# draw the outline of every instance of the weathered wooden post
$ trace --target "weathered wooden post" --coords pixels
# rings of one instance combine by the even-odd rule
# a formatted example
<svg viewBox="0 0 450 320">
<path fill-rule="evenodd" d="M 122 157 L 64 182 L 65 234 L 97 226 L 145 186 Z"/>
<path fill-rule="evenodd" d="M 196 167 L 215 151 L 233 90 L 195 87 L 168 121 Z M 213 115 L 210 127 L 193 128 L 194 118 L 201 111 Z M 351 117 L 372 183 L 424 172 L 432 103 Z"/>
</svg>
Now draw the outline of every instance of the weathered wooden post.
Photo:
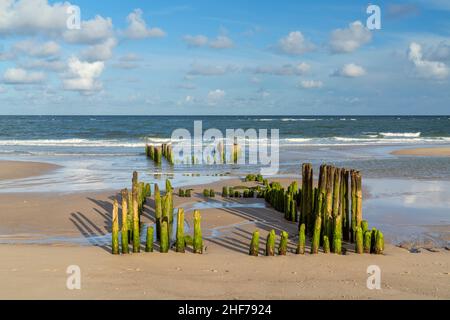
<svg viewBox="0 0 450 320">
<path fill-rule="evenodd" d="M 361 226 L 361 223 L 363 219 L 362 206 L 362 178 L 360 172 L 356 172 L 356 178 L 355 176 L 356 182 L 356 227 Z"/>
<path fill-rule="evenodd" d="M 349 170 L 345 169 L 342 171 L 341 184 L 342 184 L 341 189 L 342 198 L 341 203 L 342 203 L 343 219 L 343 237 L 344 241 L 349 241 L 350 239 L 351 222 L 350 218 L 349 191 Z"/>
<path fill-rule="evenodd" d="M 253 234 L 250 246 L 249 253 L 250 256 L 258 256 L 259 254 L 259 231 L 255 231 Z"/>
<path fill-rule="evenodd" d="M 176 244 L 176 252 L 181 253 L 185 253 L 185 247 L 184 226 L 184 211 L 183 207 L 178 209 L 177 219 L 177 223 Z"/>
<path fill-rule="evenodd" d="M 301 224 L 299 232 L 299 239 L 297 248 L 296 253 L 301 255 L 305 254 L 306 238 L 306 228 L 305 224 Z"/>
<path fill-rule="evenodd" d="M 135 253 L 139 253 L 140 251 L 140 228 L 139 213 L 139 209 L 137 196 L 138 196 L 136 188 L 137 188 L 137 184 L 135 184 L 133 190 L 133 252 Z"/>
<path fill-rule="evenodd" d="M 384 237 L 382 232 L 378 230 L 376 236 L 375 254 L 383 254 L 384 250 Z"/>
<path fill-rule="evenodd" d="M 356 230 L 355 242 L 356 242 L 355 248 L 355 252 L 358 254 L 363 254 L 364 250 L 363 241 L 363 236 L 361 227 L 357 227 Z"/>
<path fill-rule="evenodd" d="M 366 231 L 364 234 L 364 238 L 363 249 L 364 253 L 369 254 L 371 253 L 372 238 L 371 240 L 372 233 L 370 231 Z"/>
<path fill-rule="evenodd" d="M 153 226 L 149 226 L 147 227 L 147 231 L 146 246 L 145 251 L 149 253 L 149 252 L 153 252 L 153 248 L 154 234 L 154 228 Z"/>
<path fill-rule="evenodd" d="M 169 225 L 167 217 L 163 217 L 161 223 L 161 231 L 160 248 L 160 252 L 163 253 L 168 253 L 169 251 L 169 247 L 170 243 L 169 238 L 169 229 L 168 231 Z"/>
<path fill-rule="evenodd" d="M 328 236 L 324 236 L 323 239 L 323 250 L 325 254 L 329 254 L 330 252 L 330 245 Z"/>
<path fill-rule="evenodd" d="M 112 254 L 116 255 L 120 254 L 119 249 L 119 228 L 118 203 L 117 199 L 115 199 L 113 204 L 112 221 Z"/>
<path fill-rule="evenodd" d="M 322 220 L 320 216 L 320 215 L 316 217 L 316 219 L 313 236 L 311 246 L 311 254 L 318 254 L 319 252 L 320 244 L 321 230 Z"/>
<path fill-rule="evenodd" d="M 332 252 L 337 254 L 341 254 L 342 250 L 342 221 L 341 202 L 340 204 L 341 196 L 340 182 L 341 176 L 341 169 L 337 168 L 335 172 L 334 178 L 333 195 L 333 229 L 332 248 Z"/>
<path fill-rule="evenodd" d="M 301 224 L 305 223 L 306 227 L 306 234 L 312 234 L 312 230 L 314 225 L 314 220 L 312 216 L 313 202 L 314 201 L 312 197 L 313 195 L 313 172 L 312 165 L 308 163 L 302 165 L 302 206 L 300 222 Z"/>
<path fill-rule="evenodd" d="M 275 230 L 271 230 L 269 234 L 268 235 L 266 245 L 266 256 L 274 256 L 275 254 L 275 245 L 276 235 Z"/>
<path fill-rule="evenodd" d="M 127 254 L 129 253 L 129 249 L 128 228 L 128 191 L 129 190 L 125 189 L 121 191 L 122 201 L 122 223 L 121 236 L 122 252 L 123 254 Z"/>
<path fill-rule="evenodd" d="M 369 226 L 368 221 L 364 220 L 361 221 L 361 226 L 363 234 L 364 235 L 368 230 L 369 232 Z"/>
<path fill-rule="evenodd" d="M 203 253 L 203 243 L 201 227 L 201 215 L 199 210 L 195 210 L 194 213 L 194 232 L 193 249 L 194 253 L 201 254 Z"/>
<path fill-rule="evenodd" d="M 332 229 L 333 221 L 333 190 L 335 171 L 335 167 L 331 166 L 327 166 L 326 190 L 326 197 L 324 213 L 324 224 L 325 228 L 322 235 L 327 235 L 330 242 L 332 240 L 333 228 Z"/>
<path fill-rule="evenodd" d="M 286 255 L 287 251 L 288 239 L 288 233 L 284 231 L 282 231 L 281 236 L 279 247 L 279 251 L 278 254 L 281 255 Z"/>
</svg>

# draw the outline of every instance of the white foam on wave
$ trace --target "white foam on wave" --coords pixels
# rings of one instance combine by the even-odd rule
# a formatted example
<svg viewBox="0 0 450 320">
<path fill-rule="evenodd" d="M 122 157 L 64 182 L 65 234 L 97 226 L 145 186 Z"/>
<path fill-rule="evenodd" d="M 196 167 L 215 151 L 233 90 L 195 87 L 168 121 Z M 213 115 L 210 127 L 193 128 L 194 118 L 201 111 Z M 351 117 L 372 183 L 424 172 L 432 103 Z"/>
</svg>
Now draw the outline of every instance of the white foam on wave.
<svg viewBox="0 0 450 320">
<path fill-rule="evenodd" d="M 130 147 L 134 148 L 139 147 L 144 147 L 144 142 L 131 142 L 115 140 L 99 140 L 77 139 L 38 139 L 36 140 L 0 140 L 0 145 L 5 146 L 33 146 L 46 147 L 44 146 L 53 147 L 51 146 L 58 147 Z"/>
<path fill-rule="evenodd" d="M 382 132 L 381 131 L 380 136 L 387 137 L 405 137 L 418 138 L 421 136 L 421 132 L 410 132 L 398 133 L 386 132 Z"/>
</svg>

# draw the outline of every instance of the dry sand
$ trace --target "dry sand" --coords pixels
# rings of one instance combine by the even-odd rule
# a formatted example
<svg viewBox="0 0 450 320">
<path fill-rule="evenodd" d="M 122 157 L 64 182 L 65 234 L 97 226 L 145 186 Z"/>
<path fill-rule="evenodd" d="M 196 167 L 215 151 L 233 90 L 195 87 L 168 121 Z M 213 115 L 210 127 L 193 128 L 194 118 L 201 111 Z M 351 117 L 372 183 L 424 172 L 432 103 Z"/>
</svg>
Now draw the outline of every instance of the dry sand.
<svg viewBox="0 0 450 320">
<path fill-rule="evenodd" d="M 10 161 L 0 161 L 0 180 L 15 179 L 21 179 L 45 174 L 53 170 L 58 168 L 59 166 L 52 164 L 46 163 L 32 162 Z"/>
<path fill-rule="evenodd" d="M 449 157 L 450 155 L 450 147 L 435 147 L 433 148 L 423 148 L 407 149 L 397 150 L 391 153 L 391 154 L 395 155 L 416 156 L 420 156 L 441 157 Z"/>
<path fill-rule="evenodd" d="M 204 231 L 206 251 L 204 255 L 194 255 L 190 250 L 185 254 L 142 253 L 125 256 L 114 256 L 110 254 L 109 243 L 96 245 L 92 239 L 90 245 L 69 244 L 53 239 L 51 244 L 0 244 L 0 299 L 213 299 L 446 299 L 450 299 L 450 253 L 443 248 L 438 252 L 425 251 L 415 254 L 387 244 L 385 256 L 354 255 L 352 246 L 347 246 L 347 255 L 341 256 L 323 254 L 299 256 L 294 254 L 297 225 L 284 220 L 282 215 L 269 208 L 216 208 L 202 210 L 202 227 Z M 0 195 L 1 241 L 11 239 L 17 243 L 27 239 L 44 239 L 55 236 L 82 239 L 105 235 L 110 232 L 111 204 L 115 191 L 92 194 L 28 194 Z M 287 231 L 291 234 L 288 257 L 251 257 L 247 255 L 251 234 L 256 228 L 261 231 L 261 255 L 267 232 L 273 229 Z M 175 205 L 187 207 L 197 202 L 236 203 L 233 199 L 223 200 L 220 196 L 207 200 L 200 195 L 205 186 L 196 187 L 191 199 L 174 197 Z M 77 265 L 81 268 L 82 289 L 73 291 L 66 288 L 66 270 L 69 265 Z M 371 265 L 378 265 L 382 272 L 382 290 L 370 290 L 366 288 L 367 268 Z M 209 185 L 219 193 L 222 185 L 246 185 L 236 179 Z M 147 222 L 152 220 L 152 201 L 148 202 L 143 218 Z M 255 199 L 239 199 L 241 203 L 264 201 Z M 186 219 L 191 224 L 192 212 L 187 212 Z M 212 238 L 212 229 L 216 230 L 217 236 Z"/>
</svg>

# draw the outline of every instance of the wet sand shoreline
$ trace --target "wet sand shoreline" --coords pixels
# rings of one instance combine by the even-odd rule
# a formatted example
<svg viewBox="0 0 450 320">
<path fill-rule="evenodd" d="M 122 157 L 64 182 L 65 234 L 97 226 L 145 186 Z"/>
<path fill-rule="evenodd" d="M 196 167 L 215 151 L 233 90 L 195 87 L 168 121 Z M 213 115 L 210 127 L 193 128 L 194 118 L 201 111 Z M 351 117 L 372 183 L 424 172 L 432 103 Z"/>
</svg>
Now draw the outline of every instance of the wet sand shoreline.
<svg viewBox="0 0 450 320">
<path fill-rule="evenodd" d="M 20 179 L 38 176 L 43 175 L 49 173 L 54 170 L 60 168 L 60 166 L 55 164 L 47 163 L 24 161 L 8 161 L 0 160 L 0 180 L 7 180 Z"/>
<path fill-rule="evenodd" d="M 404 156 L 415 156 L 436 157 L 450 157 L 450 147 L 432 147 L 428 148 L 423 148 L 403 149 L 397 150 L 392 152 L 391 154 L 395 155 Z"/>
</svg>

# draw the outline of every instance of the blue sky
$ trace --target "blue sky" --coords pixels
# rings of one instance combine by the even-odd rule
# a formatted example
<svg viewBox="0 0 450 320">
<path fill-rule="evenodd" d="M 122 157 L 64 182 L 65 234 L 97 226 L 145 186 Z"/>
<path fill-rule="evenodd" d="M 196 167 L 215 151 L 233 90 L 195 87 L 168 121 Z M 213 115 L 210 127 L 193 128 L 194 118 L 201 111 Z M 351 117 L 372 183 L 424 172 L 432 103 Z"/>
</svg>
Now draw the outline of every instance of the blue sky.
<svg viewBox="0 0 450 320">
<path fill-rule="evenodd" d="M 205 1 L 75 1 L 68 3 L 44 0 L 0 0 L 0 114 L 190 114 L 274 114 L 308 115 L 320 114 L 450 114 L 450 0 L 382 1 L 372 2 L 381 8 L 381 30 L 368 30 L 366 26 L 368 1 L 270 1 Z M 81 30 L 67 29 L 68 5 L 80 6 L 81 14 Z"/>
</svg>

